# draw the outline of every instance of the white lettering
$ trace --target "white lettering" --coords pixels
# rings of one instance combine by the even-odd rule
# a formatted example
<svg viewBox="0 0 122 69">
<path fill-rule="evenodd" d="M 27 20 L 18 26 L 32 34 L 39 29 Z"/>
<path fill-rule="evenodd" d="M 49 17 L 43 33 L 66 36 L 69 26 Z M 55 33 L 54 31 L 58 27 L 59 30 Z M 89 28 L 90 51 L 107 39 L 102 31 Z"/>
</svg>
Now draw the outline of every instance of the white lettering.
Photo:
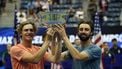
<svg viewBox="0 0 122 69">
<path fill-rule="evenodd" d="M 118 41 L 122 42 L 122 36 L 121 34 L 118 38 Z"/>
<path fill-rule="evenodd" d="M 12 44 L 12 41 L 13 37 L 12 36 L 8 37 L 7 45 L 8 44 Z"/>
<path fill-rule="evenodd" d="M 0 44 L 2 44 L 2 37 L 0 37 Z"/>
<path fill-rule="evenodd" d="M 4 36 L 1 41 L 2 44 L 7 44 L 7 37 Z"/>
<path fill-rule="evenodd" d="M 31 42 L 37 44 L 41 44 L 42 42 L 42 36 L 35 36 L 33 41 Z"/>
<path fill-rule="evenodd" d="M 2 44 L 2 37 L 0 37 L 0 44 Z"/>
<path fill-rule="evenodd" d="M 70 35 L 69 38 L 70 41 L 73 42 L 74 42 L 74 41 L 76 37 L 74 35 Z"/>
<path fill-rule="evenodd" d="M 112 39 L 115 38 L 119 41 L 118 42 L 122 43 L 122 34 L 118 35 L 120 34 L 113 34 L 105 35 L 106 34 L 102 35 L 103 42 L 111 42 Z M 5 44 L 12 44 L 13 36 L 0 36 L 0 45 Z M 43 43 L 42 38 L 42 36 L 35 36 L 32 42 L 36 44 L 40 44 Z M 69 35 L 69 39 L 71 42 L 75 42 L 74 41 L 77 37 L 74 35 Z M 93 39 L 94 39 L 94 38 L 93 37 Z"/>
<path fill-rule="evenodd" d="M 0 44 L 12 44 L 12 41 L 13 37 L 11 36 L 6 36 L 8 37 L 2 36 L 4 37 L 0 37 Z"/>
<path fill-rule="evenodd" d="M 105 35 L 103 35 L 102 38 L 104 42 L 108 42 L 109 41 L 110 43 L 110 39 L 111 40 L 109 36 Z"/>
</svg>

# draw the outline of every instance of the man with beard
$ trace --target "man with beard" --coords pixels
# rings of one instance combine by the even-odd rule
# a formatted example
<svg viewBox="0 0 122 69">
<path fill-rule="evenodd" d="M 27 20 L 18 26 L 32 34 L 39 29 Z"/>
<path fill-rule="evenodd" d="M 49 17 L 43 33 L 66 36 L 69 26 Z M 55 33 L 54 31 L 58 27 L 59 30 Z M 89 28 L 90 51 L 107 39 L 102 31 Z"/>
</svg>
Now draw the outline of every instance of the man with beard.
<svg viewBox="0 0 122 69">
<path fill-rule="evenodd" d="M 61 61 L 62 61 L 66 59 L 71 58 L 73 59 L 73 65 L 72 69 L 100 69 L 100 65 L 101 51 L 100 47 L 99 47 L 95 45 L 91 42 L 91 37 L 93 33 L 93 28 L 94 30 L 92 22 L 88 21 L 82 21 L 78 26 L 78 35 L 80 39 L 81 43 L 81 46 L 77 48 L 75 48 L 69 40 L 66 34 L 66 32 L 63 26 L 61 25 L 55 25 L 55 30 L 61 35 L 59 36 L 63 38 L 62 39 L 66 45 L 66 46 L 68 49 L 67 53 L 66 51 L 61 53 L 60 57 L 61 56 L 62 57 L 58 60 Z"/>
</svg>

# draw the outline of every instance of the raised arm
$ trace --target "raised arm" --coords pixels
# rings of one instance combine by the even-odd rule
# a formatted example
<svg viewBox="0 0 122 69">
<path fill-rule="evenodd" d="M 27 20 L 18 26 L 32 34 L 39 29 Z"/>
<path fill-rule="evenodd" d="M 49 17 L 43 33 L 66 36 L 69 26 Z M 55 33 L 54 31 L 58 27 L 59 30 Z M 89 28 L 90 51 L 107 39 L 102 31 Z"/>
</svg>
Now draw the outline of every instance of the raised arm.
<svg viewBox="0 0 122 69">
<path fill-rule="evenodd" d="M 59 57 L 60 59 L 61 49 L 61 39 L 58 33 L 55 33 L 55 34 L 51 43 L 51 44 L 50 48 L 51 52 L 50 56 L 48 56 L 47 60 L 51 62 L 58 62 Z"/>
<path fill-rule="evenodd" d="M 56 28 L 55 30 L 59 33 L 63 40 L 66 45 L 66 46 L 68 49 L 70 53 L 74 59 L 85 60 L 89 59 L 88 58 L 88 54 L 84 51 L 80 52 L 75 48 L 74 47 L 70 41 L 69 40 L 66 34 L 64 27 L 61 25 L 56 25 L 55 24 Z M 64 57 L 66 57 L 64 56 L 68 53 L 65 53 L 61 56 Z"/>
<path fill-rule="evenodd" d="M 22 56 L 21 60 L 25 62 L 36 63 L 38 63 L 41 59 L 42 58 L 43 58 L 48 48 L 50 42 L 51 42 L 53 34 L 52 36 L 53 33 L 52 30 L 48 30 L 46 35 L 45 40 L 41 48 L 36 52 L 35 53 L 33 56 L 31 53 L 25 51 L 23 55 Z M 51 33 L 52 33 L 52 34 L 51 35 Z"/>
</svg>

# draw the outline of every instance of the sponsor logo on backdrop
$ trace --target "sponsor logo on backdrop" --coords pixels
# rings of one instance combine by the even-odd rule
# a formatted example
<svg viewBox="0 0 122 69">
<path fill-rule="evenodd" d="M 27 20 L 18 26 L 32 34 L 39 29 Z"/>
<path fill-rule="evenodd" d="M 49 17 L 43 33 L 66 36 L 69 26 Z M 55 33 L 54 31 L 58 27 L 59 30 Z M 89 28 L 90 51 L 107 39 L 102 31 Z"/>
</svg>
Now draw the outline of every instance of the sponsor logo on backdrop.
<svg viewBox="0 0 122 69">
<path fill-rule="evenodd" d="M 110 41 L 114 38 L 118 38 L 117 39 L 120 45 L 121 44 L 120 46 L 122 47 L 122 34 L 110 34 L 108 35 L 102 35 L 102 40 L 105 42 L 112 42 Z M 5 44 L 12 44 L 13 38 L 13 36 L 0 36 L 0 45 Z M 35 36 L 33 40 L 34 45 L 35 44 L 39 44 L 43 43 L 42 38 L 42 36 Z M 69 38 L 72 43 L 77 37 L 78 36 L 70 35 L 69 34 Z M 94 41 L 94 36 L 93 39 Z"/>
</svg>

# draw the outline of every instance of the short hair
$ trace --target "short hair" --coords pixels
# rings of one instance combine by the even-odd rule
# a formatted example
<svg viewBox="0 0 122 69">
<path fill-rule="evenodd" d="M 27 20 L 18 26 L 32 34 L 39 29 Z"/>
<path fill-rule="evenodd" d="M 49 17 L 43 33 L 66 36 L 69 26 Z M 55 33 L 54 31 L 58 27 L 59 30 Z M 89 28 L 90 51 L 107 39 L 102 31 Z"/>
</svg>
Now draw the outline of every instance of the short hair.
<svg viewBox="0 0 122 69">
<path fill-rule="evenodd" d="M 113 41 L 117 41 L 116 37 L 115 39 L 114 37 L 112 40 L 113 43 Z"/>
<path fill-rule="evenodd" d="M 20 23 L 17 29 L 18 34 L 21 34 L 22 32 L 23 27 L 28 24 L 31 24 L 33 27 L 35 34 L 37 30 L 35 23 L 34 25 L 34 23 L 29 21 L 25 21 L 25 22 Z"/>
<path fill-rule="evenodd" d="M 103 42 L 103 44 L 106 44 L 108 42 Z"/>
<path fill-rule="evenodd" d="M 80 21 L 77 28 L 79 29 L 80 25 L 83 24 L 88 24 L 90 26 L 91 30 L 92 33 L 94 30 L 94 26 L 92 22 L 93 21 L 82 21 L 84 20 Z"/>
</svg>

